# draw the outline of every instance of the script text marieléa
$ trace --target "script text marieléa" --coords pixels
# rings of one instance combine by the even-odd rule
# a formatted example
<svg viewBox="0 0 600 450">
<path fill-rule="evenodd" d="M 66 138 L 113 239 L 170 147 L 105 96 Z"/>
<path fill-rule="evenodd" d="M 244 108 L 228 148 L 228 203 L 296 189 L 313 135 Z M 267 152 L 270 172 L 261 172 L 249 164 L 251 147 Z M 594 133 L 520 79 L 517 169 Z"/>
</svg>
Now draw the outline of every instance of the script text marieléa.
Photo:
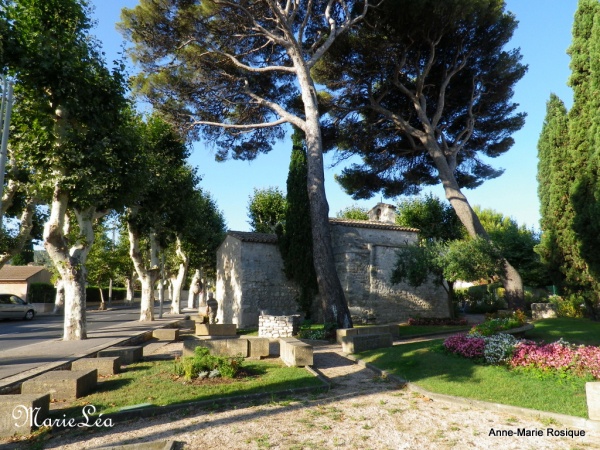
<svg viewBox="0 0 600 450">
<path fill-rule="evenodd" d="M 102 413 L 97 417 L 92 417 L 96 412 L 96 407 L 93 405 L 86 405 L 82 407 L 82 413 L 83 417 L 77 418 L 67 418 L 64 413 L 62 418 L 46 418 L 40 422 L 37 418 L 41 408 L 37 407 L 35 408 L 18 405 L 13 410 L 12 417 L 16 420 L 15 425 L 17 427 L 25 426 L 34 427 L 55 427 L 60 428 L 107 427 L 109 428 L 114 426 L 111 418 L 102 418 Z"/>
</svg>

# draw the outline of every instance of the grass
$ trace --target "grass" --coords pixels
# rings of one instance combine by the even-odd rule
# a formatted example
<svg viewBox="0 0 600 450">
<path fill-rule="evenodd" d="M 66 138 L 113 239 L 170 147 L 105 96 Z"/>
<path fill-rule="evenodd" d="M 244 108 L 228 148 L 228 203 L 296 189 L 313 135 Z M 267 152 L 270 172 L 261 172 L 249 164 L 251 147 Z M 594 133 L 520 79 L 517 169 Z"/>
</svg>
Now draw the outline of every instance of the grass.
<svg viewBox="0 0 600 450">
<path fill-rule="evenodd" d="M 375 350 L 359 354 L 360 357 L 377 366 L 433 392 L 565 414 L 582 417 L 587 417 L 585 386 L 586 379 L 573 377 L 566 378 L 556 375 L 524 370 L 509 370 L 503 366 L 493 366 L 477 364 L 467 359 L 434 351 L 441 344 L 442 340 L 399 345 L 385 350 Z M 526 337 L 533 340 L 552 342 L 562 338 L 569 342 L 584 345 L 600 345 L 600 323 L 585 319 L 557 318 L 536 321 L 534 330 L 527 332 Z M 400 327 L 401 333 L 406 329 L 428 328 L 432 327 L 408 327 Z"/>
<path fill-rule="evenodd" d="M 533 373 L 518 371 L 511 371 L 502 366 L 491 366 L 475 364 L 471 360 L 434 351 L 434 347 L 441 345 L 442 339 L 424 342 L 399 345 L 383 350 L 379 349 L 361 353 L 357 355 L 362 359 L 433 392 L 522 407 L 582 417 L 587 417 L 587 410 L 585 390 L 585 379 L 562 379 L 557 376 L 547 375 L 542 377 Z"/>
<path fill-rule="evenodd" d="M 234 396 L 274 392 L 301 387 L 322 385 L 320 380 L 301 368 L 287 367 L 276 361 L 245 361 L 243 367 L 252 375 L 245 378 L 211 384 L 196 385 L 189 383 L 183 383 L 182 379 L 174 380 L 172 369 L 174 362 L 170 360 L 138 363 L 127 366 L 126 372 L 105 378 L 98 385 L 96 392 L 70 403 L 66 409 L 54 410 L 61 415 L 66 412 L 67 417 L 76 417 L 81 415 L 82 407 L 87 404 L 95 405 L 97 413 L 106 414 L 117 411 L 124 407 L 149 403 L 156 406 L 161 406 L 196 401 L 226 398 Z"/>
<path fill-rule="evenodd" d="M 576 344 L 600 346 L 600 322 L 595 322 L 589 319 L 563 318 L 555 318 L 534 321 L 535 329 L 527 332 L 526 337 L 537 341 L 542 340 L 549 342 L 557 341 L 561 337 L 568 342 Z"/>
<path fill-rule="evenodd" d="M 408 336 L 421 335 L 433 333 L 450 333 L 463 331 L 467 331 L 472 327 L 468 326 L 424 326 L 420 325 L 416 326 L 402 325 L 399 328 L 399 336 L 402 337 Z"/>
</svg>

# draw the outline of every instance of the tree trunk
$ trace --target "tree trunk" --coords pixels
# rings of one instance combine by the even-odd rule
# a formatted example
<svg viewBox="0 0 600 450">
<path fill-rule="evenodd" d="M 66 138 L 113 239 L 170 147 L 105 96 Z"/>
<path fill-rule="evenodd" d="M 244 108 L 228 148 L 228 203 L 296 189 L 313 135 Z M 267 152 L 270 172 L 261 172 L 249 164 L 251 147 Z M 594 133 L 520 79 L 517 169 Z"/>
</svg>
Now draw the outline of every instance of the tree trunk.
<svg viewBox="0 0 600 450">
<path fill-rule="evenodd" d="M 64 331 L 63 340 L 81 340 L 87 338 L 85 309 L 86 305 L 86 270 L 85 265 L 88 254 L 94 240 L 92 224 L 96 214 L 95 207 L 90 207 L 84 210 L 74 209 L 79 228 L 77 240 L 70 250 L 65 231 L 69 228 L 66 216 L 69 197 L 57 184 L 54 190 L 49 219 L 44 228 L 44 245 L 60 275 L 63 283 L 65 295 L 64 322 Z"/>
<path fill-rule="evenodd" d="M 53 314 L 58 314 L 62 312 L 64 308 L 65 298 L 65 293 L 64 284 L 61 278 L 55 284 L 56 293 L 54 305 Z"/>
<path fill-rule="evenodd" d="M 445 196 L 454 209 L 459 219 L 465 227 L 470 237 L 480 237 L 490 241 L 489 235 L 481 223 L 477 215 L 460 189 L 453 172 L 446 158 L 436 144 L 425 141 L 424 144 L 426 145 L 439 173 L 439 177 L 445 190 Z M 505 291 L 509 309 L 516 309 L 524 307 L 524 294 L 522 280 L 517 270 L 503 257 L 504 272 L 501 278 Z"/>
<path fill-rule="evenodd" d="M 336 269 L 332 245 L 329 218 L 329 208 L 325 194 L 324 179 L 322 137 L 319 120 L 318 101 L 313 81 L 302 57 L 292 52 L 291 56 L 295 66 L 304 104 L 305 122 L 301 128 L 304 132 L 307 149 L 307 187 L 310 205 L 314 268 L 316 272 L 322 306 L 324 321 L 337 324 L 338 328 L 351 328 L 353 325 L 347 302 Z"/>
<path fill-rule="evenodd" d="M 131 277 L 126 277 L 125 279 L 126 291 L 126 298 L 127 302 L 132 303 L 133 303 L 135 294 L 134 284 L 134 280 L 133 279 L 134 275 L 133 273 Z"/>
<path fill-rule="evenodd" d="M 98 283 L 98 286 L 100 298 L 100 303 L 99 310 L 101 310 L 103 311 L 107 309 L 103 293 L 100 283 Z"/>
<path fill-rule="evenodd" d="M 200 302 L 196 300 L 200 293 L 200 270 L 197 269 L 194 273 L 192 280 L 191 280 L 188 297 L 188 309 L 194 309 L 198 307 Z"/>
<path fill-rule="evenodd" d="M 33 219 L 35 212 L 36 203 L 33 199 L 28 198 L 22 212 L 20 220 L 19 231 L 14 243 L 14 246 L 0 253 L 0 268 L 2 268 L 10 259 L 21 251 L 30 237 L 30 234 L 33 227 Z M 0 216 L 0 230 L 2 226 L 2 216 Z"/>
<path fill-rule="evenodd" d="M 183 250 L 179 235 L 176 239 L 176 254 L 180 260 L 178 271 L 176 277 L 172 277 L 173 293 L 173 297 L 171 303 L 171 314 L 181 314 L 181 293 L 184 282 L 187 275 L 187 272 L 189 261 L 188 257 Z"/>
<path fill-rule="evenodd" d="M 150 232 L 150 267 L 146 268 L 139 247 L 140 235 L 128 222 L 128 232 L 130 244 L 130 256 L 137 274 L 142 286 L 142 292 L 140 310 L 140 321 L 154 321 L 154 287 L 159 275 L 158 243 L 154 232 Z"/>
</svg>

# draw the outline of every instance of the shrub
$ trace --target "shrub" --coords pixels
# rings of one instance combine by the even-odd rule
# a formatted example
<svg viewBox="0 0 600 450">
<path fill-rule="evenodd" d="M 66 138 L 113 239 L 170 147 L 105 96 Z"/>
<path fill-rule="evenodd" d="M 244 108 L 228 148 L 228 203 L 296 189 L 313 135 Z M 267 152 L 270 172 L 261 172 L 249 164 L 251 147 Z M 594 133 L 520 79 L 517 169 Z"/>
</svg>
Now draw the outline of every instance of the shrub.
<svg viewBox="0 0 600 450">
<path fill-rule="evenodd" d="M 186 357 L 174 363 L 173 372 L 179 376 L 183 376 L 186 380 L 190 380 L 198 378 L 203 378 L 199 375 L 206 373 L 206 375 L 213 374 L 212 378 L 217 375 L 216 372 L 224 378 L 234 378 L 239 372 L 244 359 L 241 355 L 232 357 L 218 356 L 211 355 L 208 349 L 204 347 L 195 347 L 194 356 Z"/>
<path fill-rule="evenodd" d="M 28 301 L 31 303 L 54 303 L 56 294 L 56 291 L 53 285 L 48 283 L 32 283 L 28 289 Z"/>
<path fill-rule="evenodd" d="M 552 304 L 556 306 L 556 313 L 558 317 L 579 318 L 584 317 L 584 307 L 582 306 L 584 303 L 584 299 L 578 295 L 572 294 L 567 297 L 556 296 L 551 296 L 549 299 Z"/>
<path fill-rule="evenodd" d="M 322 328 L 320 327 L 316 328 L 311 320 L 305 320 L 301 325 L 297 336 L 301 339 L 322 340 L 327 340 L 334 339 L 336 334 L 337 324 L 328 322 L 324 323 Z"/>
<path fill-rule="evenodd" d="M 496 319 L 493 319 L 486 321 L 481 324 L 472 327 L 472 328 L 469 332 L 470 335 L 490 336 L 497 333 L 497 332 L 507 330 L 518 326 L 516 321 L 512 319 L 508 318 L 500 318 Z"/>
</svg>

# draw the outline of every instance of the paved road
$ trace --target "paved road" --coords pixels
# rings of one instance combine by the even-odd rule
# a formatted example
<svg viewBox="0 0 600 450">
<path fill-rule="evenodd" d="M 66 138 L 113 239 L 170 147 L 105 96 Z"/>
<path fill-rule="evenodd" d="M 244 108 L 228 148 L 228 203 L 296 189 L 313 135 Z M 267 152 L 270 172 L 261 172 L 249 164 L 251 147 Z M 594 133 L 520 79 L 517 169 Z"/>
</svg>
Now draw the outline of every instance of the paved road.
<svg viewBox="0 0 600 450">
<path fill-rule="evenodd" d="M 32 321 L 14 320 L 0 320 L 0 350 L 7 350 L 38 343 L 49 340 L 61 339 L 63 334 L 63 317 L 51 315 L 37 315 Z M 88 332 L 95 331 L 108 326 L 126 322 L 135 321 L 139 319 L 139 305 L 134 308 L 122 308 L 103 311 L 87 311 L 87 328 Z M 167 313 L 171 304 L 166 304 L 163 308 L 163 312 L 167 318 Z M 158 317 L 158 306 L 155 309 L 155 317 Z"/>
</svg>

